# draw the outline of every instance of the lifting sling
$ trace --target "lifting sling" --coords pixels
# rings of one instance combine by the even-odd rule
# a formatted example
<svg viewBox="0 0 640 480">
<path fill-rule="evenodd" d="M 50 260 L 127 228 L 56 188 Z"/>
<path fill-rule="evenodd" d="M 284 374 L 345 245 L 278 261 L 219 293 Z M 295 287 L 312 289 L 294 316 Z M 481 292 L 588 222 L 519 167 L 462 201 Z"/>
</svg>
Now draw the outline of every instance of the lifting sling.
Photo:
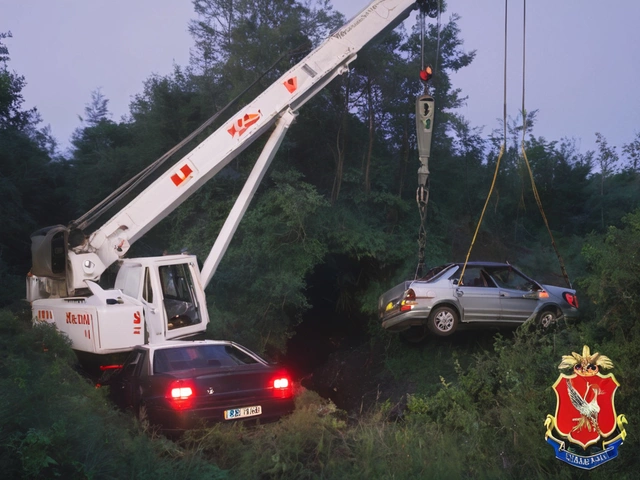
<svg viewBox="0 0 640 480">
<path fill-rule="evenodd" d="M 521 149 L 522 156 L 529 174 L 533 194 L 547 230 L 551 239 L 551 243 L 558 259 L 563 276 L 566 283 L 569 288 L 573 288 L 565 267 L 564 262 L 560 254 L 556 244 L 543 208 L 535 183 L 533 173 L 526 154 L 525 145 L 525 138 L 527 129 L 525 103 L 526 33 L 526 0 L 524 0 L 523 29 L 523 74 L 522 97 L 522 115 L 523 119 Z M 506 103 L 507 97 L 506 93 L 507 83 L 506 67 L 507 57 L 507 0 L 505 0 L 505 32 L 504 61 L 504 91 L 503 114 L 503 127 L 504 129 L 503 140 L 498 157 L 492 183 L 466 257 L 458 283 L 460 285 L 464 285 L 464 274 L 481 225 L 491 196 L 493 192 L 500 165 L 500 162 L 506 149 L 507 135 L 507 107 Z"/>
</svg>

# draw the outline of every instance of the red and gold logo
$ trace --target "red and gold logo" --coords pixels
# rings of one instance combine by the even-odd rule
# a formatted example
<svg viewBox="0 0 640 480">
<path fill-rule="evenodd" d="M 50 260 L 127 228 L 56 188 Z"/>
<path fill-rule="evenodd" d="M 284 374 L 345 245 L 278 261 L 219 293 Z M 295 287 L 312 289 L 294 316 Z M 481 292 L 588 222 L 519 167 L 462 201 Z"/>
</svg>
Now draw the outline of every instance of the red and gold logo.
<svg viewBox="0 0 640 480">
<path fill-rule="evenodd" d="M 617 415 L 614 402 L 615 392 L 620 385 L 611 373 L 604 375 L 599 369 L 613 369 L 613 363 L 609 358 L 598 353 L 591 354 L 589 346 L 584 345 L 582 355 L 575 353 L 563 356 L 558 369 L 573 369 L 571 374 L 561 374 L 553 386 L 557 400 L 555 416 L 548 415 L 545 424 L 547 428 L 546 439 L 556 449 L 556 458 L 583 469 L 592 469 L 617 456 L 617 450 L 627 436 L 623 425 L 627 423 L 624 415 Z"/>
</svg>

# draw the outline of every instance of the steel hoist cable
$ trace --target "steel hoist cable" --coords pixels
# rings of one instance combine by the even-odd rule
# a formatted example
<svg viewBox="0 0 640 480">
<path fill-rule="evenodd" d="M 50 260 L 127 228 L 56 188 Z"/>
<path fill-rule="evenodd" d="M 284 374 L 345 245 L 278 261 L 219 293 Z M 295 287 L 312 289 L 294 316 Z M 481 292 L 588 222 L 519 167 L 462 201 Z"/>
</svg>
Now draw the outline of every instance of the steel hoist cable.
<svg viewBox="0 0 640 480">
<path fill-rule="evenodd" d="M 420 166 L 418 170 L 418 187 L 416 193 L 416 202 L 418 207 L 420 219 L 420 225 L 418 233 L 418 262 L 414 276 L 415 280 L 420 277 L 424 268 L 427 232 L 426 231 L 427 209 L 430 187 L 428 162 L 430 154 L 435 105 L 434 99 L 429 94 L 428 83 L 435 71 L 429 66 L 425 66 L 425 15 L 438 16 L 437 31 L 438 40 L 436 51 L 436 65 L 440 52 L 440 0 L 437 2 L 437 12 L 421 10 L 420 17 L 421 51 L 421 65 L 420 78 L 424 84 L 424 93 L 416 99 L 416 131 Z"/>
<path fill-rule="evenodd" d="M 464 274 L 481 225 L 491 197 L 495 186 L 502 158 L 506 149 L 507 137 L 507 61 L 508 35 L 508 0 L 505 0 L 504 21 L 504 56 L 503 79 L 503 142 L 501 146 L 497 160 L 493 178 L 490 189 L 487 196 L 469 248 L 465 259 L 458 283 L 459 285 L 463 285 Z"/>
<path fill-rule="evenodd" d="M 245 95 L 248 91 L 256 85 L 268 74 L 275 69 L 282 60 L 288 57 L 306 52 L 310 49 L 306 43 L 283 54 L 265 71 L 240 93 L 220 110 L 208 119 L 194 131 L 172 148 L 118 188 L 108 196 L 87 212 L 77 219 L 70 222 L 69 228 L 83 230 L 88 227 L 126 195 L 129 194 L 178 151 L 201 133 Z"/>
<path fill-rule="evenodd" d="M 526 153 L 525 142 L 526 131 L 527 125 L 525 103 L 526 45 L 526 0 L 524 0 L 523 29 L 523 70 L 522 74 L 523 78 L 522 91 L 522 113 L 523 123 L 521 147 L 521 153 L 528 171 L 531 183 L 532 191 L 538 207 L 550 237 L 552 246 L 559 262 L 564 279 L 569 288 L 573 288 L 565 267 L 564 262 L 560 254 L 556 244 L 545 213 L 543 207 L 535 182 L 531 167 Z"/>
<path fill-rule="evenodd" d="M 439 60 L 440 45 L 441 35 L 441 0 L 438 0 L 437 21 L 437 36 L 436 53 L 434 73 L 438 72 Z"/>
</svg>

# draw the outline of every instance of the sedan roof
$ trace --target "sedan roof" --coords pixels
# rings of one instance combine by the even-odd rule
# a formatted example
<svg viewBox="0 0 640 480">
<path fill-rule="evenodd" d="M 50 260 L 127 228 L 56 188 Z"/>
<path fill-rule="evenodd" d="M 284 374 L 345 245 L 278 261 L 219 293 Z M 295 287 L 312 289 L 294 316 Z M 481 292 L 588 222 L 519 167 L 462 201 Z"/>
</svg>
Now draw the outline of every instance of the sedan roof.
<svg viewBox="0 0 640 480">
<path fill-rule="evenodd" d="M 507 263 L 503 262 L 481 261 L 469 261 L 466 266 L 475 266 L 498 267 L 514 267 L 514 265 Z M 457 262 L 451 264 L 460 266 L 465 264 L 464 262 Z"/>
<path fill-rule="evenodd" d="M 160 349 L 171 348 L 177 348 L 196 345 L 238 345 L 232 341 L 218 340 L 168 340 L 161 343 L 149 344 L 140 345 L 140 347 L 153 351 Z"/>
</svg>

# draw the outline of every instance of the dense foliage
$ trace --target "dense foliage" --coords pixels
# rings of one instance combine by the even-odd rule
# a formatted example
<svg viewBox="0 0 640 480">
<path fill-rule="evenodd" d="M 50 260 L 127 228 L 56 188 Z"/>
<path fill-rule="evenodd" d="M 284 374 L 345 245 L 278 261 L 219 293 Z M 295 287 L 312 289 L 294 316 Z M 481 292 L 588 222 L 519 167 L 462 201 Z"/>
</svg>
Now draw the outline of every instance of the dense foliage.
<svg viewBox="0 0 640 480">
<path fill-rule="evenodd" d="M 211 336 L 232 339 L 258 350 L 281 355 L 297 324 L 311 317 L 336 327 L 331 338 L 356 334 L 385 347 L 386 371 L 406 394 L 403 409 L 381 397 L 373 408 L 354 419 L 311 392 L 301 393 L 295 413 L 280 423 L 251 428 L 221 426 L 188 434 L 179 446 L 165 441 L 114 408 L 73 370 L 74 357 L 64 340 L 47 328 L 30 329 L 22 316 L 2 311 L 0 321 L 0 465 L 11 477 L 118 478 L 342 478 L 571 477 L 578 474 L 552 458 L 552 450 L 544 441 L 543 418 L 554 409 L 553 383 L 561 356 L 588 345 L 613 359 L 621 388 L 616 397 L 618 411 L 628 414 L 629 435 L 618 460 L 596 470 L 592 476 L 630 478 L 639 466 L 636 454 L 640 387 L 633 363 L 640 353 L 639 309 L 640 215 L 640 135 L 618 148 L 597 133 L 597 151 L 580 152 L 570 139 L 551 140 L 535 136 L 535 112 L 527 112 L 526 151 L 549 224 L 581 299 L 582 322 L 542 333 L 524 326 L 515 332 L 459 344 L 433 341 L 423 348 L 407 348 L 376 325 L 376 299 L 379 293 L 416 270 L 419 219 L 413 192 L 418 164 L 413 116 L 414 100 L 423 89 L 418 81 L 420 42 L 418 32 L 398 28 L 362 51 L 348 74 L 335 80 L 300 111 L 208 289 Z M 190 133 L 270 67 L 275 66 L 234 108 L 254 97 L 345 20 L 323 0 L 194 0 L 195 18 L 189 27 L 195 42 L 190 66 L 179 66 L 167 77 L 151 76 L 131 104 L 128 120 L 111 121 L 107 100 L 98 89 L 88 103 L 67 159 L 59 154 L 36 109 L 24 110 L 22 92 L 26 79 L 10 69 L 9 52 L 3 42 L 10 34 L 0 33 L 0 303 L 18 308 L 30 264 L 29 235 L 39 228 L 75 219 Z M 427 253 L 427 264 L 458 260 L 466 255 L 494 170 L 502 138 L 501 130 L 487 136 L 456 112 L 465 97 L 452 83 L 449 75 L 473 62 L 474 53 L 465 51 L 454 14 L 440 31 L 440 57 L 431 90 L 438 104 L 432 154 Z M 563 282 L 521 155 L 522 118 L 508 120 L 508 136 L 496 187 L 471 259 L 509 260 L 543 282 Z M 132 254 L 153 255 L 186 248 L 204 259 L 261 147 L 255 144 L 133 247 Z M 430 26 L 425 43 L 428 62 L 434 64 L 438 32 Z"/>
</svg>

